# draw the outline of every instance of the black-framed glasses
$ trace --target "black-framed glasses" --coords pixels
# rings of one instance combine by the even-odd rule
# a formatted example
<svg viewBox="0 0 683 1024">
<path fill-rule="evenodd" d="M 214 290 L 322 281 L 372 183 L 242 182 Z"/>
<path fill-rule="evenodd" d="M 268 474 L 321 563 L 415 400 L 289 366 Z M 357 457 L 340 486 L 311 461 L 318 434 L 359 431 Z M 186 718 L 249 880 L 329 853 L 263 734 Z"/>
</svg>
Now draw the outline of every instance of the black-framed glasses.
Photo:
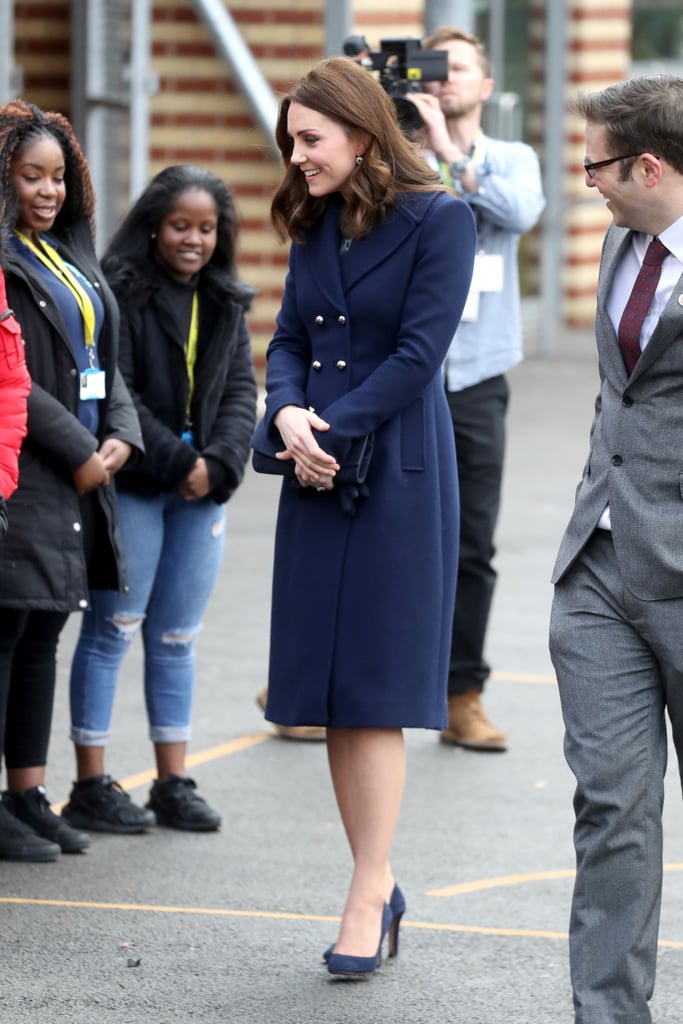
<svg viewBox="0 0 683 1024">
<path fill-rule="evenodd" d="M 622 155 L 595 162 L 583 164 L 583 170 L 588 176 L 590 180 L 594 180 L 596 170 L 610 165 L 621 160 L 635 158 L 641 155 L 639 154 L 630 154 Z"/>
</svg>

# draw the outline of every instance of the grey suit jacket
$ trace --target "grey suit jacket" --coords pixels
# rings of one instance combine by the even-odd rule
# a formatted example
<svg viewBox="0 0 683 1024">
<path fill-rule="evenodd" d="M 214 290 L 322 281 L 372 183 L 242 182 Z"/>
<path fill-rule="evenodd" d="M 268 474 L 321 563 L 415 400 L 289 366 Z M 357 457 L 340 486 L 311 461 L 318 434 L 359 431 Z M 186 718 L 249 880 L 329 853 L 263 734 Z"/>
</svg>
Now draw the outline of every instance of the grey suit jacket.
<svg viewBox="0 0 683 1024">
<path fill-rule="evenodd" d="M 598 286 L 596 329 L 600 384 L 590 436 L 590 452 L 576 494 L 575 506 L 561 543 L 551 580 L 556 584 L 567 572 L 594 531 L 604 507 L 609 504 L 615 553 L 625 584 L 636 597 L 643 600 L 657 600 L 683 596 L 683 276 L 679 279 L 652 336 L 629 379 L 614 330 L 605 305 L 617 266 L 630 243 L 632 231 L 611 225 L 605 237 Z"/>
</svg>

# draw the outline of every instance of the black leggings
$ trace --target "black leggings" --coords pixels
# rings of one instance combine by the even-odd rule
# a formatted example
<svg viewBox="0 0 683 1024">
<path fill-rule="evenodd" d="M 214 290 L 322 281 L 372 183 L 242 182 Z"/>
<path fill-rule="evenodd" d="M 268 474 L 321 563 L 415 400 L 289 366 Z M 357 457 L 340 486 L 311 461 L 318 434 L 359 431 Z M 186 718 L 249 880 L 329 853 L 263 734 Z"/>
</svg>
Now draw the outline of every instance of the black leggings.
<svg viewBox="0 0 683 1024">
<path fill-rule="evenodd" d="M 0 608 L 0 738 L 4 737 L 3 752 L 7 769 L 16 769 L 46 765 L 53 710 L 56 675 L 56 654 L 59 637 L 68 619 L 68 613 Z"/>
</svg>

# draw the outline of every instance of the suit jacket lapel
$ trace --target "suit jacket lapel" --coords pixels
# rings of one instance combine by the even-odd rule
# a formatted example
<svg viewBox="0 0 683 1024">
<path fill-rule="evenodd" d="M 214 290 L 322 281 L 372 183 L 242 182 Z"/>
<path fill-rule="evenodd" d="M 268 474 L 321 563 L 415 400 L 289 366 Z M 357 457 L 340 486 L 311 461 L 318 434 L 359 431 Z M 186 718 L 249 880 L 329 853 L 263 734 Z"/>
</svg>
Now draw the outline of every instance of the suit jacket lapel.
<svg viewBox="0 0 683 1024">
<path fill-rule="evenodd" d="M 635 378 L 645 372 L 648 368 L 676 338 L 681 337 L 683 322 L 683 275 L 681 275 L 673 289 L 667 304 L 660 317 L 653 333 L 634 369 L 632 376 Z"/>
<path fill-rule="evenodd" d="M 393 214 L 363 239 L 353 242 L 348 254 L 342 258 L 348 261 L 342 286 L 339 252 L 341 240 L 338 223 L 341 200 L 338 196 L 331 197 L 319 227 L 307 233 L 302 255 L 307 259 L 311 273 L 328 301 L 337 306 L 343 301 L 344 292 L 349 290 L 363 277 L 384 261 L 390 258 L 414 230 L 424 215 L 426 207 L 423 195 L 418 197 L 422 202 L 414 208 L 410 201 L 411 196 L 401 197 Z"/>
<path fill-rule="evenodd" d="M 624 229 L 612 228 L 606 236 L 598 286 L 596 317 L 596 337 L 603 366 L 610 369 L 620 377 L 625 385 L 628 377 L 619 345 L 617 334 L 607 310 L 607 300 L 612 287 L 616 271 L 624 254 L 631 242 L 633 232 Z"/>
<path fill-rule="evenodd" d="M 352 244 L 351 259 L 345 273 L 345 279 L 347 290 L 351 289 L 357 282 L 384 261 L 392 258 L 396 251 L 402 246 L 406 239 L 416 228 L 423 215 L 414 210 L 410 202 L 410 196 L 401 197 L 392 215 L 375 229 L 365 238 Z"/>
<path fill-rule="evenodd" d="M 606 304 L 617 268 L 626 250 L 631 243 L 633 231 L 615 228 L 606 237 L 605 248 L 598 291 L 598 300 L 596 316 L 596 337 L 601 340 L 600 352 L 604 367 L 610 366 L 625 383 L 630 379 L 637 379 L 681 332 L 681 321 L 683 317 L 683 274 L 679 279 L 649 341 L 629 378 L 625 368 L 616 333 L 606 309 Z"/>
</svg>

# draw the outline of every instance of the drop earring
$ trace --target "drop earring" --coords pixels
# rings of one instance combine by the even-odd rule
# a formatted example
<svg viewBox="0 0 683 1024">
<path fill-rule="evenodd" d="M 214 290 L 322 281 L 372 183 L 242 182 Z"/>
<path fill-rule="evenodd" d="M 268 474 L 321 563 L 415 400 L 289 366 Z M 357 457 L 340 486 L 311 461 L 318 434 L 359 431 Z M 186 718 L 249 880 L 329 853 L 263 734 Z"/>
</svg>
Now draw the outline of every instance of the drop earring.
<svg viewBox="0 0 683 1024">
<path fill-rule="evenodd" d="M 152 240 L 156 239 L 156 233 L 154 232 L 153 231 L 150 235 L 150 237 Z"/>
</svg>

